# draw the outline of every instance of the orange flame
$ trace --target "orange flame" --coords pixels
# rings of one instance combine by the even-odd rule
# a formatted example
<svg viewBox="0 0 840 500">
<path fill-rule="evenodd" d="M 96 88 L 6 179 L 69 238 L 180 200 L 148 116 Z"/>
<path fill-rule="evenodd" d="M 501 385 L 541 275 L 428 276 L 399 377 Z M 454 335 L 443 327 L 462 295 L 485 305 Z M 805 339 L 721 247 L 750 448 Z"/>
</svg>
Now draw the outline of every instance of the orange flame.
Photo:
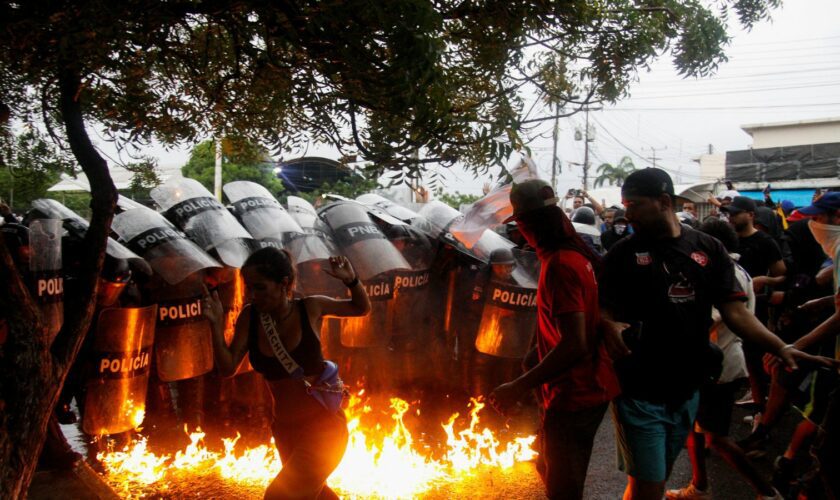
<svg viewBox="0 0 840 500">
<path fill-rule="evenodd" d="M 330 487 L 344 496 L 401 498 L 418 496 L 438 486 L 459 481 L 485 466 L 508 470 L 517 463 L 532 460 L 537 456 L 531 447 L 536 436 L 515 438 L 512 442 L 501 443 L 488 428 L 479 429 L 479 414 L 486 405 L 479 399 L 472 399 L 469 426 L 456 431 L 458 413 L 452 415 L 442 427 L 447 437 L 446 450 L 440 459 L 434 459 L 416 443 L 403 418 L 410 409 L 410 404 L 398 398 L 391 398 L 390 407 L 393 426 L 388 432 L 378 427 L 362 428 L 361 417 L 373 411 L 367 400 L 362 400 L 363 390 L 351 396 L 347 412 L 350 437 L 344 458 L 329 480 Z M 121 451 L 99 454 L 98 458 L 105 465 L 107 481 L 127 497 L 144 496 L 150 488 L 159 494 L 188 476 L 215 474 L 224 481 L 263 490 L 281 469 L 281 462 L 273 443 L 237 452 L 236 444 L 240 436 L 223 440 L 224 452 L 211 451 L 204 444 L 205 434 L 199 429 L 189 435 L 191 443 L 173 456 L 165 455 L 157 456 L 149 451 L 145 438 L 133 443 Z"/>
</svg>

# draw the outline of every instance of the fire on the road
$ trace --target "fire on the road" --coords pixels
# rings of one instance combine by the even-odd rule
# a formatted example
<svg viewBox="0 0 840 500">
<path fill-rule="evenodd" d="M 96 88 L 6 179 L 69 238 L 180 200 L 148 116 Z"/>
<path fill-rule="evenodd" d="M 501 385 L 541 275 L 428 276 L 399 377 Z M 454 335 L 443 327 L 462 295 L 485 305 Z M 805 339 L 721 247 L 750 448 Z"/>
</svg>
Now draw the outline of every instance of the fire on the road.
<svg viewBox="0 0 840 500">
<path fill-rule="evenodd" d="M 468 425 L 461 429 L 456 428 L 459 415 L 454 413 L 442 426 L 446 436 L 444 456 L 436 458 L 417 444 L 402 419 L 411 407 L 406 401 L 391 398 L 391 416 L 394 425 L 389 429 L 378 426 L 366 428 L 361 425 L 363 415 L 373 411 L 360 394 L 351 396 L 347 412 L 350 435 L 348 447 L 342 462 L 329 479 L 330 486 L 343 496 L 352 497 L 404 498 L 421 496 L 425 492 L 447 483 L 456 483 L 471 475 L 481 466 L 508 470 L 517 463 L 534 459 L 536 454 L 532 448 L 535 436 L 516 438 L 510 442 L 502 443 L 489 428 L 480 429 L 479 413 L 484 407 L 484 402 L 471 400 Z M 160 493 L 187 477 L 216 474 L 224 481 L 264 489 L 282 467 L 273 443 L 243 450 L 235 450 L 237 439 L 223 439 L 224 453 L 211 451 L 203 443 L 204 434 L 199 430 L 189 434 L 191 443 L 173 456 L 167 455 L 157 456 L 148 450 L 145 439 L 132 443 L 122 451 L 100 454 L 99 458 L 106 468 L 106 480 L 118 491 L 128 496 L 142 496 L 149 490 Z"/>
</svg>

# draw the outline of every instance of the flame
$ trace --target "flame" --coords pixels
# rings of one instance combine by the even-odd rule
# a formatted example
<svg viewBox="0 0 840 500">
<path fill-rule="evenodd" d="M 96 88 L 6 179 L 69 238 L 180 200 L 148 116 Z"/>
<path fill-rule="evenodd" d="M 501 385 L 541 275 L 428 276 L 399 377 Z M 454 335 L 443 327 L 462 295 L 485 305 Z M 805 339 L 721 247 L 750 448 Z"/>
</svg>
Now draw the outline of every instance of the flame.
<svg viewBox="0 0 840 500">
<path fill-rule="evenodd" d="M 418 496 L 442 485 L 458 482 L 474 474 L 483 466 L 506 470 L 518 463 L 533 460 L 537 453 L 531 448 L 536 436 L 520 437 L 503 444 L 489 428 L 480 428 L 479 414 L 486 406 L 481 399 L 471 399 L 468 426 L 458 430 L 459 414 L 455 413 L 441 426 L 446 436 L 446 444 L 439 458 L 434 458 L 426 445 L 416 440 L 404 422 L 404 417 L 412 407 L 409 403 L 397 398 L 390 398 L 390 419 L 393 425 L 362 425 L 363 419 L 383 413 L 374 410 L 362 390 L 350 397 L 347 411 L 349 436 L 348 446 L 342 461 L 329 479 L 330 486 L 342 496 L 353 497 L 402 498 Z M 273 442 L 239 451 L 235 447 L 240 437 L 222 440 L 223 450 L 213 451 L 204 444 L 205 433 L 198 429 L 190 434 L 185 426 L 191 443 L 173 455 L 156 455 L 149 450 L 145 437 L 130 444 L 123 450 L 98 454 L 106 471 L 106 480 L 126 498 L 159 494 L 189 479 L 215 475 L 223 482 L 254 490 L 255 495 L 260 494 L 281 469 L 281 462 Z"/>
</svg>

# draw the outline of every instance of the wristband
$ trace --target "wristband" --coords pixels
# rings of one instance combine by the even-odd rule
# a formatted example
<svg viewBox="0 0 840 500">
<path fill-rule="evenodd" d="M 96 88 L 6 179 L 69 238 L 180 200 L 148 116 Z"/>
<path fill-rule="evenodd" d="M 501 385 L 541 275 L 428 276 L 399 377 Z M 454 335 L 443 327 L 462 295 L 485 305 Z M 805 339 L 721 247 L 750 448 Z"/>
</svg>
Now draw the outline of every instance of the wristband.
<svg viewBox="0 0 840 500">
<path fill-rule="evenodd" d="M 347 283 L 346 282 L 344 283 L 347 288 L 352 288 L 359 284 L 359 280 L 358 277 L 355 277 L 351 282 Z"/>
</svg>

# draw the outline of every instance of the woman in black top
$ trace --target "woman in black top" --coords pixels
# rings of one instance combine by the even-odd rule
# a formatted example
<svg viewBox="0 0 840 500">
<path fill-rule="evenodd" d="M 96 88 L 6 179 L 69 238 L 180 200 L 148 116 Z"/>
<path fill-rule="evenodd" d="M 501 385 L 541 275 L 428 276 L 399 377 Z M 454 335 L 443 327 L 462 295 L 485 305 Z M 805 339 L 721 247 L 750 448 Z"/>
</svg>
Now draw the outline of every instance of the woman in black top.
<svg viewBox="0 0 840 500">
<path fill-rule="evenodd" d="M 326 480 L 341 460 L 347 444 L 348 436 L 345 417 L 341 410 L 332 413 L 309 393 L 309 384 L 315 385 L 325 368 L 319 337 L 322 319 L 326 316 L 345 317 L 366 315 L 370 309 L 370 302 L 349 261 L 343 256 L 330 258 L 331 270 L 324 271 L 345 283 L 351 291 L 350 300 L 337 300 L 322 296 L 292 299 L 295 277 L 294 266 L 288 252 L 269 247 L 253 253 L 242 267 L 242 273 L 248 292 L 249 302 L 237 319 L 234 337 L 230 346 L 226 345 L 223 333 L 224 312 L 217 293 L 207 294 L 204 314 L 212 323 L 215 363 L 223 377 L 233 375 L 247 352 L 253 368 L 264 376 L 274 400 L 274 420 L 271 428 L 284 467 L 266 490 L 265 498 L 295 498 L 308 499 L 339 498 L 326 484 Z M 266 334 L 261 317 L 264 313 L 270 315 L 282 345 L 303 371 L 302 375 L 292 376 L 277 358 Z"/>
</svg>

